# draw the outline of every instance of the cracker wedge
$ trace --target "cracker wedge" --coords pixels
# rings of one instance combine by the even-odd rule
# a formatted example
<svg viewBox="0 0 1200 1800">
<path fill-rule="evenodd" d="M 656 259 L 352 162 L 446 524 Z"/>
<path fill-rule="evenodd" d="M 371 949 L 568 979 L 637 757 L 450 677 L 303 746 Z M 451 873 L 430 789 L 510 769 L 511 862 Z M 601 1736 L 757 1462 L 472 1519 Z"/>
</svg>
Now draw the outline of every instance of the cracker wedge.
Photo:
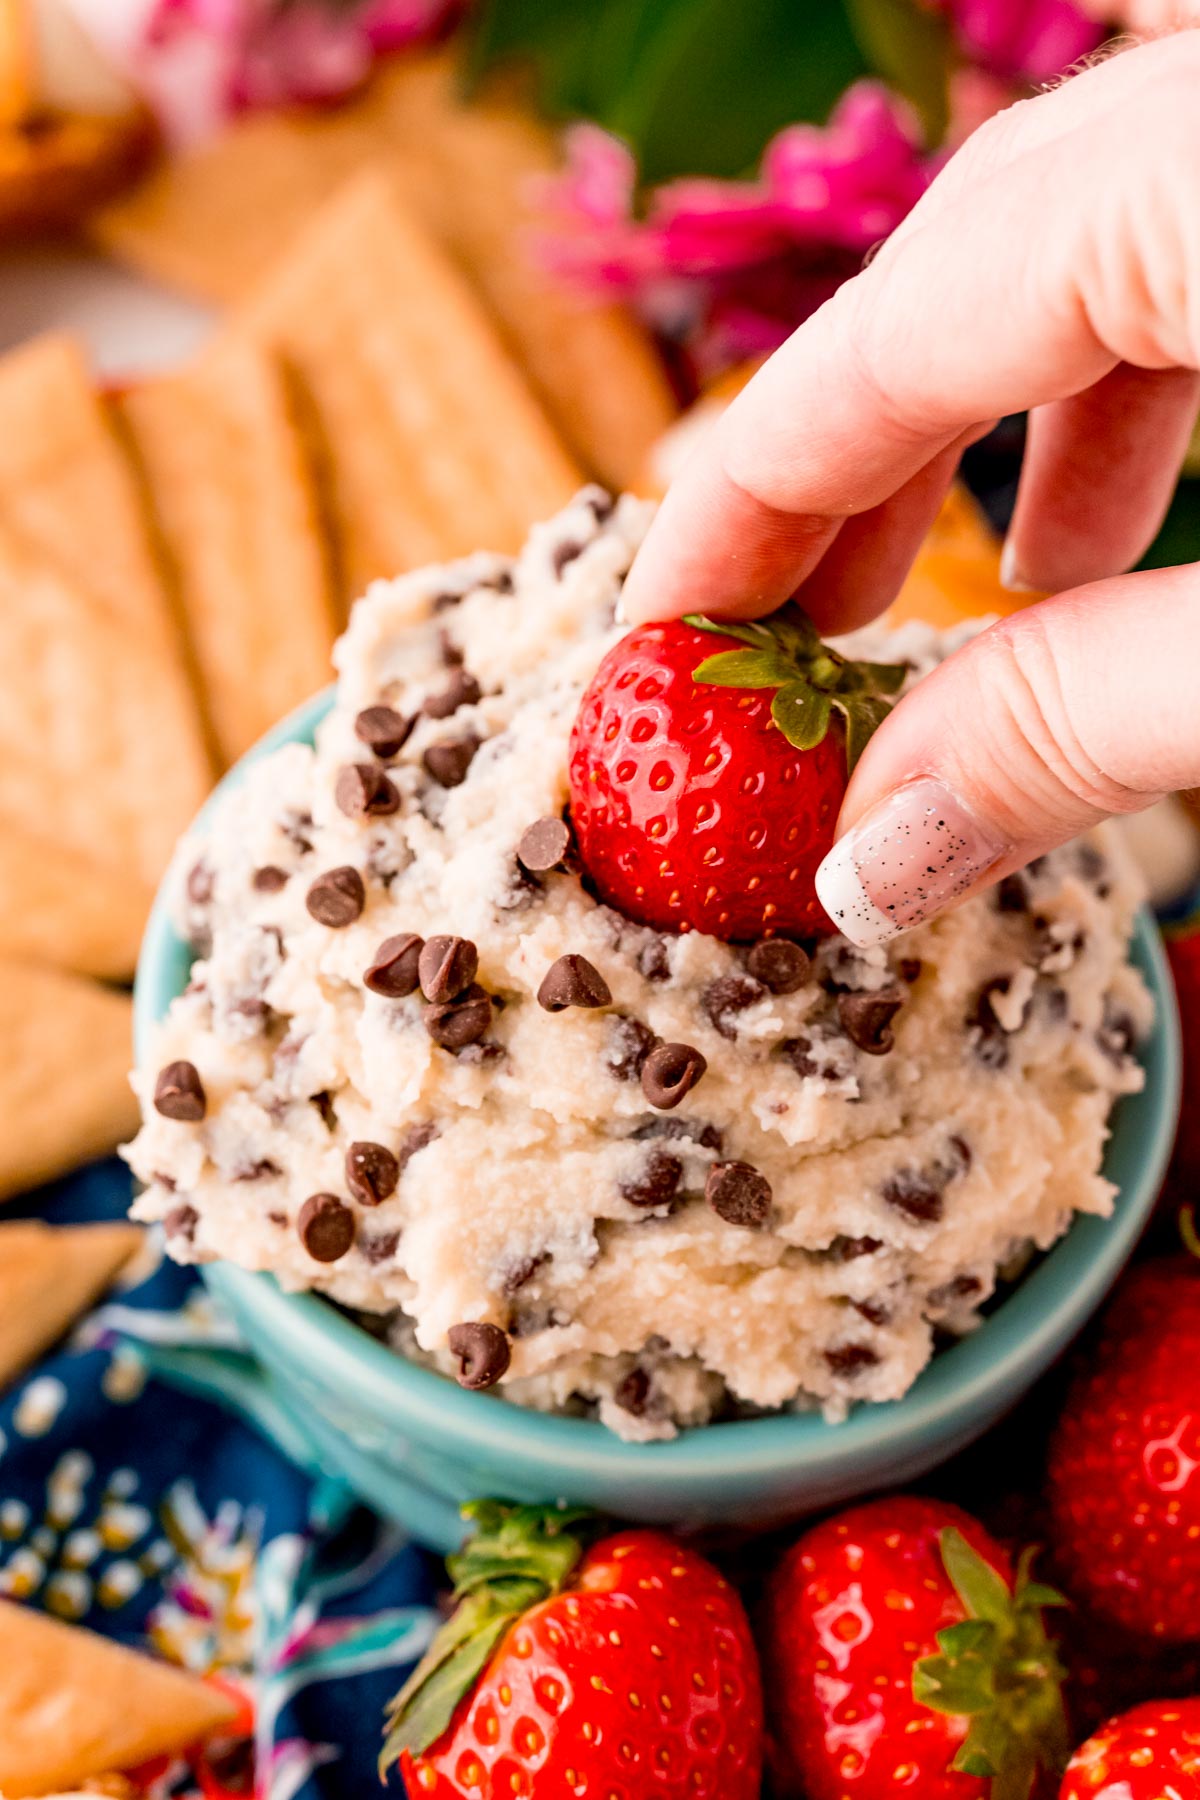
<svg viewBox="0 0 1200 1800">
<path fill-rule="evenodd" d="M 215 1732 L 233 1716 L 233 1702 L 197 1677 L 77 1626 L 62 1623 L 28 1606 L 0 1600 L 0 1764 L 0 1787 L 9 1800 L 67 1790 L 108 1771 L 132 1768 L 157 1755 L 175 1753 Z"/>
<path fill-rule="evenodd" d="M 77 1317 L 94 1304 L 138 1248 L 143 1232 L 136 1226 L 122 1221 L 55 1228 L 39 1220 L 0 1221 L 0 1388 L 6 1385 L 60 1338 Z"/>
<path fill-rule="evenodd" d="M 547 273 L 536 246 L 538 188 L 560 165 L 557 138 L 526 109 L 497 98 L 462 104 L 455 75 L 446 61 L 396 62 L 381 70 L 375 89 L 375 104 L 386 116 L 396 178 L 424 221 L 476 287 L 542 403 L 582 465 L 618 491 L 631 485 L 649 450 L 679 412 L 660 357 L 647 332 L 627 308 L 569 290 Z"/>
<path fill-rule="evenodd" d="M 136 484 L 95 390 L 84 352 L 71 336 L 50 333 L 0 357 L 0 518 L 141 636 L 166 648 L 174 643 L 174 631 L 157 570 Z"/>
<path fill-rule="evenodd" d="M 475 286 L 564 440 L 588 470 L 616 487 L 629 486 L 650 445 L 678 411 L 651 337 L 625 308 L 566 291 L 545 276 L 529 238 L 537 182 L 558 166 L 556 137 L 526 111 L 499 98 L 463 103 L 454 57 L 440 52 L 385 60 L 362 96 L 325 112 L 257 114 L 235 124 L 210 145 L 161 167 L 140 187 L 99 214 L 91 229 L 103 246 L 153 278 L 217 302 L 236 301 L 265 276 L 311 215 L 351 173 L 369 163 L 391 172 L 425 224 Z"/>
<path fill-rule="evenodd" d="M 125 994 L 59 970 L 0 959 L 0 1199 L 47 1181 L 78 1164 L 108 1152 L 135 1131 L 139 1114 L 127 1079 L 131 1056 L 131 1002 Z"/>
<path fill-rule="evenodd" d="M 1000 542 L 977 501 L 962 483 L 954 483 L 917 556 L 901 590 L 886 617 L 891 627 L 915 618 L 946 630 L 969 618 L 1015 613 L 1042 597 L 1031 592 L 1015 593 L 1003 587 L 1000 578 Z"/>
<path fill-rule="evenodd" d="M 533 521 L 551 514 L 568 500 L 582 479 L 467 284 L 379 174 L 359 176 L 325 208 L 243 314 L 245 330 L 283 355 L 307 398 L 328 484 L 327 501 L 337 537 L 343 592 L 356 596 L 372 579 L 483 547 L 516 551 Z"/>
<path fill-rule="evenodd" d="M 192 695 L 180 663 L 151 640 L 118 624 L 51 563 L 31 553 L 16 536 L 0 528 L 0 669 L 10 674 L 0 711 L 0 816 L 33 837 L 52 837 L 96 861 L 132 869 L 143 884 L 156 884 L 178 836 L 192 818 L 210 786 L 210 768 Z"/>
<path fill-rule="evenodd" d="M 233 762 L 275 722 L 331 678 L 336 619 L 315 487 L 282 368 L 270 353 L 246 338 L 229 335 L 184 373 L 134 390 L 119 405 L 149 496 L 201 682 L 211 733 L 224 764 Z"/>
<path fill-rule="evenodd" d="M 0 815 L 0 944 L 12 958 L 40 962 L 107 979 L 124 980 L 133 972 L 153 890 L 133 872 L 82 854 L 52 836 L 29 833 Z"/>
</svg>

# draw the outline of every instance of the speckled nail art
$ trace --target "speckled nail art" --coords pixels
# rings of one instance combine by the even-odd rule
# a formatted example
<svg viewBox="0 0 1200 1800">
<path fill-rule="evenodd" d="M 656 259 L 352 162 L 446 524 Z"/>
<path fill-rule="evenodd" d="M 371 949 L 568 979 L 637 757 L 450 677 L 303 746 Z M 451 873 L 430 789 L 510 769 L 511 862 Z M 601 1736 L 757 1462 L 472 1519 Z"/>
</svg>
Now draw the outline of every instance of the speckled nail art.
<svg viewBox="0 0 1200 1800">
<path fill-rule="evenodd" d="M 962 895 L 1003 853 L 1005 846 L 984 828 L 963 802 L 939 781 L 925 778 L 906 784 L 872 809 L 827 855 L 816 876 L 817 893 L 836 927 L 855 944 L 864 947 L 882 942 L 938 913 Z"/>
</svg>

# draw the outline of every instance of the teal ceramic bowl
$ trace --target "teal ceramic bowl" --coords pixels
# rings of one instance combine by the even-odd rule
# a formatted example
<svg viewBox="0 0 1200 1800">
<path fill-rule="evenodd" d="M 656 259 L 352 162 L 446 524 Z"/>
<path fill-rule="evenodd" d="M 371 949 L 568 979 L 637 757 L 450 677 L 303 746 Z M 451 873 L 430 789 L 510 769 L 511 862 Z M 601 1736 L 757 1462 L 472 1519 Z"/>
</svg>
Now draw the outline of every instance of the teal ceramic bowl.
<svg viewBox="0 0 1200 1800">
<path fill-rule="evenodd" d="M 1017 1402 L 1063 1350 L 1102 1300 L 1127 1259 L 1153 1206 L 1172 1141 L 1179 1107 L 1180 1045 L 1173 989 L 1155 924 L 1147 915 L 1138 924 L 1133 954 L 1156 996 L 1156 1026 L 1142 1053 L 1147 1078 L 1143 1092 L 1118 1104 L 1104 1168 L 1120 1191 L 1113 1219 L 1081 1218 L 972 1335 L 938 1354 L 902 1401 L 858 1407 L 842 1425 L 828 1425 L 817 1415 L 782 1415 L 695 1428 L 666 1443 L 623 1443 L 596 1422 L 532 1413 L 493 1395 L 469 1392 L 389 1351 L 316 1295 L 285 1294 L 271 1277 L 219 1263 L 204 1269 L 209 1286 L 233 1313 L 258 1365 L 237 1374 L 241 1395 L 282 1441 L 313 1469 L 341 1478 L 378 1510 L 399 1520 L 416 1537 L 445 1552 L 462 1540 L 458 1505 L 484 1493 L 524 1501 L 562 1500 L 590 1505 L 632 1520 L 696 1528 L 765 1527 L 916 1478 L 975 1439 Z M 187 982 L 190 955 L 171 925 L 160 894 L 145 939 L 135 988 L 138 1045 Z M 249 762 L 291 740 L 309 741 L 332 700 L 324 693 L 285 721 L 246 758 Z M 245 762 L 226 777 L 225 788 L 239 781 Z"/>
</svg>

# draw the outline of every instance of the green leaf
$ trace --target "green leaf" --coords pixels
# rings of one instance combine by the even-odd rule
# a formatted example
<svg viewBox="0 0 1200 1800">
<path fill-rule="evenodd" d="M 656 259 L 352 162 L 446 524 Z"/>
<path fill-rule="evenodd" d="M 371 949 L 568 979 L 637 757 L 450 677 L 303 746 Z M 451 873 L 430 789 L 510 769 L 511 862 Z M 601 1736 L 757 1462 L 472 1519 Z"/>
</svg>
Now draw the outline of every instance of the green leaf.
<svg viewBox="0 0 1200 1800">
<path fill-rule="evenodd" d="M 972 1547 L 955 1527 L 949 1527 L 940 1534 L 940 1549 L 947 1576 L 971 1618 L 988 1620 L 996 1624 L 1008 1625 L 1012 1612 L 1012 1594 L 1000 1574 Z"/>
<path fill-rule="evenodd" d="M 912 103 L 921 120 L 929 146 L 940 143 L 947 126 L 952 50 L 951 36 L 945 13 L 913 0 L 846 0 L 851 27 L 870 65 Z"/>
<path fill-rule="evenodd" d="M 866 691 L 894 695 L 903 687 L 908 671 L 905 664 L 881 664 L 865 662 L 848 662 L 844 665 L 838 691 L 846 693 L 857 693 Z"/>
<path fill-rule="evenodd" d="M 682 622 L 694 628 L 714 635 L 730 637 L 755 648 L 766 648 L 770 642 L 770 638 L 760 625 L 749 625 L 710 619 L 703 615 L 690 614 L 685 615 Z"/>
<path fill-rule="evenodd" d="M 852 773 L 868 741 L 890 710 L 888 702 L 866 694 L 858 695 L 833 695 L 832 702 L 845 721 L 847 773 Z"/>
<path fill-rule="evenodd" d="M 452 1653 L 421 1686 L 410 1706 L 399 1710 L 387 1734 L 379 1759 L 380 1774 L 383 1778 L 404 1750 L 418 1755 L 433 1745 L 448 1727 L 457 1708 L 487 1664 L 503 1635 L 519 1615 L 501 1613 Z"/>
<path fill-rule="evenodd" d="M 771 716 L 788 741 L 797 749 L 810 749 L 822 742 L 828 731 L 832 704 L 829 696 L 819 691 L 806 682 L 797 679 L 780 688 L 772 701 Z"/>
<path fill-rule="evenodd" d="M 586 0 L 482 0 L 471 28 L 470 70 L 476 78 L 497 62 L 518 59 L 534 67 L 541 105 L 555 117 L 589 116 L 628 139 L 650 184 L 688 173 L 739 177 L 756 167 L 765 144 L 780 127 L 798 120 L 823 121 L 846 87 L 870 68 L 842 0 L 827 0 L 798 9 L 795 0 Z"/>
<path fill-rule="evenodd" d="M 793 671 L 777 652 L 770 649 L 744 649 L 717 654 L 703 661 L 693 672 L 695 681 L 733 688 L 744 689 L 777 688 L 793 678 Z"/>
<path fill-rule="evenodd" d="M 1039 1609 L 1046 1608 L 1068 1608 L 1072 1605 L 1067 1597 L 1055 1588 L 1042 1583 L 1026 1582 L 1019 1590 L 1018 1597 L 1021 1605 Z"/>
</svg>

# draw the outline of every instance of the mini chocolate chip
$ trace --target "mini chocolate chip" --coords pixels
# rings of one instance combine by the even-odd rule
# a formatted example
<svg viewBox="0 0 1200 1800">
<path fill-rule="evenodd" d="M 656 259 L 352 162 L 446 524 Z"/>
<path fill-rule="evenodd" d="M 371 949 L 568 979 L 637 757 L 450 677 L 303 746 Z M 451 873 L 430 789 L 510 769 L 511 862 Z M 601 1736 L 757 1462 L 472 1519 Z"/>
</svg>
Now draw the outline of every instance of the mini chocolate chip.
<svg viewBox="0 0 1200 1800">
<path fill-rule="evenodd" d="M 873 993 L 843 993 L 838 996 L 838 1012 L 842 1029 L 857 1048 L 870 1055 L 886 1055 L 895 1045 L 890 1023 L 903 1004 L 903 996 L 895 988 Z"/>
<path fill-rule="evenodd" d="M 811 960 L 801 946 L 786 938 L 763 939 L 752 946 L 747 955 L 747 968 L 751 976 L 773 993 L 783 995 L 797 991 L 809 980 L 811 972 Z"/>
<path fill-rule="evenodd" d="M 461 1063 L 468 1066 L 482 1066 L 503 1060 L 508 1054 L 502 1045 L 494 1041 L 476 1041 L 465 1046 L 460 1050 L 454 1052 Z"/>
<path fill-rule="evenodd" d="M 430 1121 L 425 1121 L 409 1127 L 401 1143 L 397 1153 L 398 1174 L 402 1173 L 414 1156 L 431 1143 L 438 1135 L 437 1127 Z"/>
<path fill-rule="evenodd" d="M 400 1167 L 395 1155 L 383 1145 L 369 1141 L 354 1141 L 347 1149 L 345 1160 L 345 1174 L 350 1193 L 364 1206 L 374 1206 L 389 1198 L 395 1191 L 399 1177 Z"/>
<path fill-rule="evenodd" d="M 908 985 L 914 984 L 919 978 L 922 972 L 923 965 L 920 959 L 914 958 L 902 958 L 897 965 L 901 979 Z"/>
<path fill-rule="evenodd" d="M 824 1358 L 832 1373 L 841 1376 L 853 1376 L 861 1371 L 878 1365 L 880 1359 L 877 1353 L 871 1346 L 863 1344 L 847 1344 L 825 1350 Z"/>
<path fill-rule="evenodd" d="M 1008 977 L 1000 977 L 986 984 L 979 992 L 966 1024 L 976 1029 L 977 1034 L 974 1044 L 974 1053 L 981 1064 L 991 1070 L 998 1071 L 1006 1067 L 1010 1056 L 1009 1035 L 1002 1027 L 995 1013 L 992 1003 L 993 996 L 1007 993 L 1010 985 Z"/>
<path fill-rule="evenodd" d="M 546 873 L 561 867 L 570 849 L 572 838 L 570 828 L 562 817 L 548 816 L 537 820 L 523 832 L 517 848 L 517 860 L 527 872 L 534 874 Z"/>
<path fill-rule="evenodd" d="M 537 992 L 538 1003 L 546 1011 L 554 1013 L 573 1007 L 592 1009 L 609 1005 L 613 998 L 605 979 L 586 958 L 573 952 L 557 958 L 544 977 Z"/>
<path fill-rule="evenodd" d="M 193 866 L 187 877 L 186 890 L 189 901 L 198 906 L 205 906 L 212 900 L 215 883 L 213 872 L 206 862 L 200 861 Z"/>
<path fill-rule="evenodd" d="M 280 891 L 288 882 L 289 876 L 287 871 L 275 865 L 266 865 L 255 870 L 252 879 L 253 888 L 258 892 L 273 893 Z"/>
<path fill-rule="evenodd" d="M 779 1056 L 789 1063 L 799 1076 L 806 1077 L 814 1076 L 820 1073 L 819 1066 L 812 1055 L 812 1044 L 810 1039 L 803 1035 L 781 1041 L 778 1047 Z"/>
<path fill-rule="evenodd" d="M 245 1183 L 280 1177 L 282 1172 L 278 1165 L 269 1158 L 261 1158 L 256 1160 L 239 1163 L 233 1170 L 230 1177 L 232 1182 Z"/>
<path fill-rule="evenodd" d="M 475 704 L 480 700 L 482 691 L 476 678 L 463 667 L 454 667 L 452 674 L 443 688 L 425 698 L 422 710 L 427 717 L 440 720 L 451 716 L 462 706 Z"/>
<path fill-rule="evenodd" d="M 189 1243 L 193 1242 L 199 1218 L 198 1210 L 193 1206 L 185 1203 L 172 1208 L 165 1216 L 163 1223 L 165 1233 L 168 1238 L 179 1238 Z"/>
<path fill-rule="evenodd" d="M 736 1036 L 736 1015 L 753 1005 L 762 998 L 766 990 L 758 981 L 745 976 L 733 975 L 717 979 L 707 986 L 700 998 L 703 1008 L 714 1028 L 724 1037 L 733 1040 Z"/>
<path fill-rule="evenodd" d="M 610 1020 L 609 1042 L 604 1055 L 604 1062 L 616 1080 L 633 1081 L 639 1079 L 646 1059 L 659 1041 L 655 1033 L 640 1020 L 622 1015 L 615 1015 Z"/>
<path fill-rule="evenodd" d="M 418 971 L 421 989 L 426 999 L 432 1003 L 439 1003 L 455 999 L 474 982 L 478 969 L 478 953 L 474 942 L 458 936 L 444 935 L 432 937 L 426 941 L 419 954 Z"/>
<path fill-rule="evenodd" d="M 657 1046 L 648 1056 L 641 1072 L 641 1083 L 644 1095 L 651 1105 L 663 1110 L 674 1108 L 696 1085 L 706 1072 L 707 1062 L 703 1055 L 693 1047 L 682 1043 L 665 1043 Z"/>
<path fill-rule="evenodd" d="M 1020 872 L 1004 877 L 997 886 L 995 903 L 998 911 L 1010 913 L 1022 913 L 1028 910 L 1030 897 L 1027 883 Z"/>
<path fill-rule="evenodd" d="M 323 1263 L 332 1263 L 345 1256 L 354 1244 L 356 1225 L 354 1214 L 337 1196 L 329 1193 L 319 1193 L 309 1197 L 301 1207 L 297 1222 L 297 1231 L 305 1250 L 313 1259 Z"/>
<path fill-rule="evenodd" d="M 429 775 L 443 788 L 452 789 L 462 784 L 466 779 L 470 766 L 481 742 L 473 733 L 458 739 L 446 739 L 432 745 L 423 753 L 423 763 Z"/>
<path fill-rule="evenodd" d="M 967 1274 L 961 1274 L 946 1283 L 931 1291 L 927 1297 L 928 1304 L 935 1307 L 944 1307 L 960 1300 L 968 1299 L 982 1292 L 983 1284 L 978 1277 Z"/>
<path fill-rule="evenodd" d="M 389 937 L 382 941 L 363 976 L 364 985 L 374 993 L 390 998 L 402 998 L 416 991 L 419 984 L 419 963 L 425 940 L 415 933 L 402 933 Z"/>
<path fill-rule="evenodd" d="M 491 999 L 481 986 L 473 983 L 462 995 L 451 1001 L 430 1005 L 424 1013 L 424 1021 L 430 1037 L 441 1047 L 451 1051 L 460 1050 L 482 1038 L 491 1025 L 493 1009 Z"/>
<path fill-rule="evenodd" d="M 944 1185 L 937 1171 L 901 1170 L 884 1184 L 881 1193 L 882 1200 L 915 1223 L 938 1223 L 944 1216 Z"/>
<path fill-rule="evenodd" d="M 306 904 L 308 912 L 318 922 L 335 929 L 346 927 L 358 919 L 364 910 L 366 897 L 364 884 L 360 872 L 352 866 L 341 866 L 324 872 L 314 880 L 307 891 Z"/>
<path fill-rule="evenodd" d="M 637 960 L 637 968 L 644 979 L 651 981 L 661 981 L 669 979 L 671 972 L 669 950 L 667 941 L 658 935 L 647 940 L 639 952 Z"/>
<path fill-rule="evenodd" d="M 359 1248 L 366 1261 L 372 1264 L 377 1264 L 391 1260 L 397 1250 L 400 1235 L 398 1230 L 386 1233 L 369 1235 L 359 1239 Z"/>
<path fill-rule="evenodd" d="M 869 1236 L 854 1237 L 838 1234 L 824 1253 L 825 1258 L 836 1264 L 843 1264 L 875 1253 L 882 1248 L 882 1241 Z"/>
<path fill-rule="evenodd" d="M 198 1122 L 205 1117 L 207 1106 L 206 1093 L 199 1073 L 191 1061 L 179 1060 L 166 1065 L 157 1076 L 154 1094 L 154 1107 L 163 1117 L 180 1122 Z"/>
<path fill-rule="evenodd" d="M 464 657 L 463 653 L 454 640 L 448 630 L 441 628 L 438 633 L 439 651 L 443 665 L 448 668 L 461 668 L 464 662 Z"/>
<path fill-rule="evenodd" d="M 621 1196 L 637 1208 L 649 1208 L 667 1205 L 675 1198 L 683 1171 L 682 1161 L 661 1150 L 655 1149 L 647 1156 L 641 1172 L 636 1178 L 621 1185 Z"/>
<path fill-rule="evenodd" d="M 505 1270 L 501 1279 L 501 1291 L 507 1298 L 515 1295 L 529 1283 L 537 1272 L 551 1260 L 550 1252 L 543 1252 L 522 1259 Z"/>
<path fill-rule="evenodd" d="M 399 810 L 400 798 L 398 790 L 378 765 L 359 763 L 346 766 L 338 774 L 335 785 L 335 801 L 340 810 L 349 817 L 358 818 L 391 814 Z"/>
<path fill-rule="evenodd" d="M 727 1223 L 751 1229 L 760 1229 L 769 1219 L 773 1191 L 766 1178 L 750 1164 L 734 1160 L 716 1163 L 709 1171 L 705 1188 L 705 1197 L 712 1209 Z"/>
<path fill-rule="evenodd" d="M 687 1118 L 665 1118 L 653 1115 L 629 1134 L 633 1140 L 661 1139 L 671 1141 L 687 1141 L 720 1154 L 723 1147 L 723 1133 L 709 1122 Z"/>
<path fill-rule="evenodd" d="M 283 814 L 279 821 L 280 829 L 301 855 L 310 853 L 314 847 L 309 834 L 313 831 L 314 823 L 311 813 L 305 811 L 289 810 Z"/>
<path fill-rule="evenodd" d="M 460 1362 L 456 1378 L 460 1386 L 470 1390 L 480 1390 L 492 1387 L 501 1379 L 509 1367 L 511 1356 L 509 1340 L 505 1332 L 495 1325 L 487 1322 L 468 1322 L 451 1327 L 448 1334 L 448 1346 L 451 1353 Z"/>
<path fill-rule="evenodd" d="M 878 1327 L 882 1327 L 889 1323 L 891 1316 L 890 1309 L 879 1301 L 871 1300 L 859 1300 L 850 1302 L 854 1309 L 868 1322 Z"/>
<path fill-rule="evenodd" d="M 582 553 L 584 546 L 579 542 L 572 540 L 566 540 L 556 546 L 552 555 L 552 566 L 557 577 L 561 578 L 566 567 Z"/>
<path fill-rule="evenodd" d="M 1084 841 L 1076 845 L 1077 861 L 1080 872 L 1086 880 L 1094 881 L 1107 868 L 1104 856 L 1094 844 Z"/>
<path fill-rule="evenodd" d="M 331 1093 L 325 1089 L 309 1096 L 309 1103 L 316 1109 L 328 1131 L 332 1132 L 337 1129 L 338 1119 Z"/>
<path fill-rule="evenodd" d="M 367 707 L 359 712 L 354 721 L 354 733 L 380 760 L 387 760 L 397 755 L 411 734 L 416 719 L 405 717 L 388 705 L 380 704 Z"/>
<path fill-rule="evenodd" d="M 651 1385 L 650 1376 L 644 1368 L 635 1365 L 614 1389 L 614 1400 L 619 1407 L 633 1417 L 642 1417 L 646 1411 Z"/>
</svg>

